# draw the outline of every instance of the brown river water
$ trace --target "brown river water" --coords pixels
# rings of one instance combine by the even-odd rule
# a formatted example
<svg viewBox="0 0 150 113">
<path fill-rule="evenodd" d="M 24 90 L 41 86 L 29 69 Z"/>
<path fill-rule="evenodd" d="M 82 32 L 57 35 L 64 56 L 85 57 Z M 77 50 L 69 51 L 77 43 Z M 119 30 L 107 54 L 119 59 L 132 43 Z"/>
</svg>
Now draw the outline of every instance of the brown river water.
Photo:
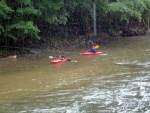
<svg viewBox="0 0 150 113">
<path fill-rule="evenodd" d="M 0 113 L 150 113 L 150 35 L 145 36 L 133 37 L 128 38 L 120 39 L 116 41 L 110 42 L 104 45 L 100 45 L 100 48 L 96 51 L 103 51 L 103 54 L 88 57 L 86 56 L 81 56 L 80 53 L 85 51 L 90 48 L 83 48 L 79 50 L 67 51 L 63 51 L 66 56 L 73 60 L 70 62 L 66 62 L 59 64 L 55 65 L 49 63 L 49 56 L 56 56 L 56 52 L 46 52 L 39 54 L 33 55 L 29 55 L 24 57 L 20 57 L 16 59 L 0 59 Z"/>
</svg>

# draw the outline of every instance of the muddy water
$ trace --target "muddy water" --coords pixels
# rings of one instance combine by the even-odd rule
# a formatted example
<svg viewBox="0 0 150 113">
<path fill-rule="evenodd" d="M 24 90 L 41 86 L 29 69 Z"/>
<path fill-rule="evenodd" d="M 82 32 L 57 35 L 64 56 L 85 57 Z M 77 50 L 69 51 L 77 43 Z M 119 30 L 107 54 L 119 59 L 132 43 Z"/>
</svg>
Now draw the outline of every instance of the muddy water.
<svg viewBox="0 0 150 113">
<path fill-rule="evenodd" d="M 109 43 L 105 45 L 101 45 L 99 50 L 103 50 L 103 54 L 89 57 L 85 57 L 78 54 L 87 50 L 85 49 L 70 51 L 64 51 L 65 55 L 73 59 L 71 62 L 66 62 L 61 64 L 55 65 L 50 64 L 48 56 L 54 56 L 57 54 L 55 52 L 51 52 L 35 55 L 31 55 L 14 59 L 0 59 L 0 111 L 3 113 L 118 113 L 122 112 L 137 113 L 150 113 L 150 46 L 150 36 L 142 36 L 140 37 L 136 37 L 121 39 L 117 41 Z"/>
</svg>

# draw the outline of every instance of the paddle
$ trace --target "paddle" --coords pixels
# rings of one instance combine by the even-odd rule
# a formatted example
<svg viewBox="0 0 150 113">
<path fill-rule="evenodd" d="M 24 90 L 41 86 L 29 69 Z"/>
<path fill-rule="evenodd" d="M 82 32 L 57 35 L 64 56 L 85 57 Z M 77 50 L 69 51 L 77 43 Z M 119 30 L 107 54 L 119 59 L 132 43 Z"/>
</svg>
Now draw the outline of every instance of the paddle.
<svg viewBox="0 0 150 113">
<path fill-rule="evenodd" d="M 72 59 L 68 59 L 67 61 L 72 61 Z"/>
<path fill-rule="evenodd" d="M 98 49 L 99 47 L 99 45 L 96 45 L 95 48 Z"/>
</svg>

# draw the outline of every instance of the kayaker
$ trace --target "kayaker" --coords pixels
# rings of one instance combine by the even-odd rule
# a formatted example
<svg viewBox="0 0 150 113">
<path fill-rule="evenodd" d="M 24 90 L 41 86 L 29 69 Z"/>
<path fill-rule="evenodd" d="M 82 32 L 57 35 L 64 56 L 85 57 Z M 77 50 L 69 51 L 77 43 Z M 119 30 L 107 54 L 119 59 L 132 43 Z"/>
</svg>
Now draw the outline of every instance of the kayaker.
<svg viewBox="0 0 150 113">
<path fill-rule="evenodd" d="M 91 47 L 93 48 L 87 51 L 90 52 L 95 53 L 97 48 L 99 48 L 99 46 L 98 45 L 94 45 Z"/>
<path fill-rule="evenodd" d="M 64 60 L 65 56 L 59 52 L 58 54 L 58 58 L 62 60 L 63 58 Z"/>
</svg>

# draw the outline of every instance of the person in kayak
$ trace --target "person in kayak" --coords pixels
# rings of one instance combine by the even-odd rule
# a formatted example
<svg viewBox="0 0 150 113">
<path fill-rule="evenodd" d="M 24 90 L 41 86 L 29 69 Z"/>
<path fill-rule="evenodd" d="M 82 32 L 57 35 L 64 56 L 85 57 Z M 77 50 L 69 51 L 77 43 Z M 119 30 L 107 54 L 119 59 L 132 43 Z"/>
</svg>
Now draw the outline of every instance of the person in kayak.
<svg viewBox="0 0 150 113">
<path fill-rule="evenodd" d="M 59 52 L 58 55 L 58 56 L 55 57 L 58 58 L 62 60 L 66 57 L 65 56 Z"/>
<path fill-rule="evenodd" d="M 88 52 L 96 53 L 96 49 L 100 47 L 98 45 L 94 45 L 93 44 L 92 49 L 88 50 Z"/>
</svg>

